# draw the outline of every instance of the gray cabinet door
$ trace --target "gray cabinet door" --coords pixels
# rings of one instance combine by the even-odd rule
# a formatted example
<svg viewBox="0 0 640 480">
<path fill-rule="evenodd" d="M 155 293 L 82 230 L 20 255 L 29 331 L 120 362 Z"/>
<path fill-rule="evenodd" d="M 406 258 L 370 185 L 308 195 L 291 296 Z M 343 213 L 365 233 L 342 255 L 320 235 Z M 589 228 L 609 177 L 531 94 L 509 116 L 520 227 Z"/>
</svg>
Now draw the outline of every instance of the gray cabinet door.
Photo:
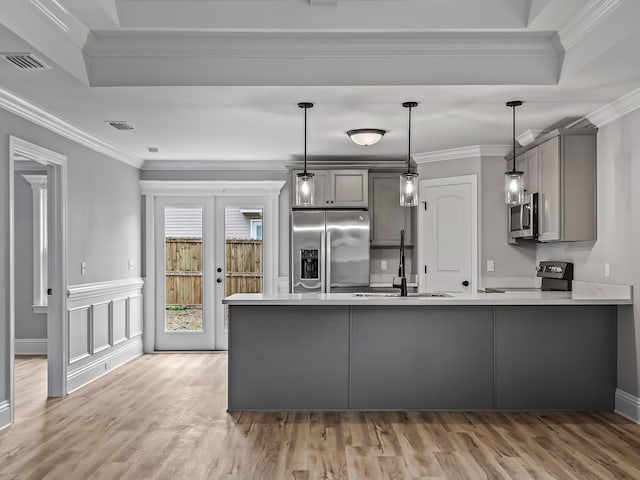
<svg viewBox="0 0 640 480">
<path fill-rule="evenodd" d="M 365 170 L 332 170 L 330 177 L 331 194 L 330 207 L 337 207 L 356 208 L 360 207 L 365 208 L 368 206 L 368 172 Z"/>
<path fill-rule="evenodd" d="M 589 305 L 585 306 L 495 306 L 496 408 L 501 410 L 522 409 L 578 409 L 613 410 L 616 384 L 616 306 Z"/>
<path fill-rule="evenodd" d="M 535 193 L 539 191 L 539 167 L 538 154 L 539 152 L 538 147 L 536 147 L 520 155 L 516 159 L 516 169 L 520 171 L 524 172 L 523 180 L 525 192 L 528 193 Z M 511 165 L 508 165 L 508 170 L 510 170 Z"/>
<path fill-rule="evenodd" d="M 442 306 L 417 307 L 353 306 L 351 336 L 351 394 L 350 409 L 491 409 L 493 405 L 493 330 L 491 306 Z"/>
<path fill-rule="evenodd" d="M 400 230 L 405 229 L 408 244 L 412 244 L 412 226 L 411 217 L 413 209 L 401 207 L 399 201 L 400 192 L 399 181 L 399 173 L 371 173 L 369 177 L 369 191 L 370 197 L 369 208 L 371 216 L 371 246 L 392 246 L 399 245 L 400 239 Z"/>
<path fill-rule="evenodd" d="M 559 137 L 555 137 L 538 146 L 539 154 L 539 205 L 538 209 L 539 215 L 539 241 L 543 242 L 548 241 L 560 240 L 562 236 L 561 227 L 561 194 L 560 190 L 561 180 L 561 165 Z"/>
<path fill-rule="evenodd" d="M 229 410 L 329 410 L 333 409 L 346 410 L 348 406 L 348 370 L 349 306 L 326 306 L 319 308 L 312 306 L 235 306 L 229 308 Z"/>
</svg>

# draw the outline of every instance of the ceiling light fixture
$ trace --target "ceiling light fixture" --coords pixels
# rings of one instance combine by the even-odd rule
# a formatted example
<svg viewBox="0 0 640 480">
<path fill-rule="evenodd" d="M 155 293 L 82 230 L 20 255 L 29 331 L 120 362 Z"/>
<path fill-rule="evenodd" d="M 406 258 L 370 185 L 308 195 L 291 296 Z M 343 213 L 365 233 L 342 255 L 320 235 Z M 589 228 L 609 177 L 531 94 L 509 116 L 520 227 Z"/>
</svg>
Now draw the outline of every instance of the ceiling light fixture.
<svg viewBox="0 0 640 480">
<path fill-rule="evenodd" d="M 418 173 L 411 173 L 411 119 L 412 109 L 418 106 L 418 102 L 405 102 L 401 105 L 409 110 L 408 132 L 408 142 L 407 165 L 407 172 L 400 176 L 400 205 L 404 207 L 414 207 L 418 205 L 418 188 L 417 181 Z"/>
<path fill-rule="evenodd" d="M 314 104 L 309 102 L 301 102 L 297 104 L 299 108 L 304 109 L 304 169 L 303 173 L 298 173 L 296 179 L 296 205 L 301 206 L 306 206 L 313 205 L 314 199 L 314 174 L 307 171 L 307 111 L 309 108 L 313 108 Z"/>
<path fill-rule="evenodd" d="M 350 130 L 346 132 L 353 142 L 359 145 L 364 146 L 370 146 L 376 144 L 382 137 L 386 132 L 385 130 L 379 129 L 363 128 L 365 129 L 358 129 Z"/>
<path fill-rule="evenodd" d="M 513 116 L 513 121 L 512 125 L 513 129 L 513 167 L 511 171 L 505 172 L 505 198 L 507 205 L 516 205 L 522 203 L 524 196 L 524 191 L 523 178 L 524 172 L 516 170 L 516 150 L 515 109 L 523 104 L 523 102 L 518 100 L 516 101 L 510 101 L 506 103 L 507 107 L 512 108 Z"/>
</svg>

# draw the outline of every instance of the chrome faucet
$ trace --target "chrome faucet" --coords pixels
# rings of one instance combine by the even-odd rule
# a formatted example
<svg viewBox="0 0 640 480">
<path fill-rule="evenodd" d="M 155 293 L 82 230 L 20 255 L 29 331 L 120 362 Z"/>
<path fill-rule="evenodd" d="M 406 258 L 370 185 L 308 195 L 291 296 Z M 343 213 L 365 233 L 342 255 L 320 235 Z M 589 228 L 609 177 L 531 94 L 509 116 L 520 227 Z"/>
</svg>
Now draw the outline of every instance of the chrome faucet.
<svg viewBox="0 0 640 480">
<path fill-rule="evenodd" d="M 405 266 L 405 231 L 403 228 L 400 235 L 400 259 L 398 277 L 399 283 L 396 283 L 394 278 L 393 287 L 396 288 L 400 288 L 400 296 L 404 297 L 408 296 L 407 286 L 407 282 Z"/>
</svg>

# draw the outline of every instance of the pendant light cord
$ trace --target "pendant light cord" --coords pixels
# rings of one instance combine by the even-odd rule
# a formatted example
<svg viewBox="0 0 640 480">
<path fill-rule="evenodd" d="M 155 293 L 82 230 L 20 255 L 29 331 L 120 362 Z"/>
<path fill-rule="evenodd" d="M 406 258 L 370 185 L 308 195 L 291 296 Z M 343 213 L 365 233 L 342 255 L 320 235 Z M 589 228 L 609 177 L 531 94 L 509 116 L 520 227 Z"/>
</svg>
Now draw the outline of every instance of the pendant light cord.
<svg viewBox="0 0 640 480">
<path fill-rule="evenodd" d="M 304 110 L 304 175 L 307 176 L 307 112 L 308 108 L 313 108 L 314 104 L 310 102 L 298 102 L 298 107 Z"/>
<path fill-rule="evenodd" d="M 305 107 L 304 110 L 304 174 L 307 175 L 307 107 Z"/>
<path fill-rule="evenodd" d="M 411 151 L 411 134 L 412 112 L 412 106 L 408 106 L 409 114 L 408 136 L 408 143 L 407 164 L 407 173 L 411 173 L 410 167 Z"/>
<path fill-rule="evenodd" d="M 515 118 L 515 114 L 516 106 L 515 102 L 512 106 L 513 118 L 512 122 L 513 130 L 513 167 L 512 172 L 516 172 L 516 137 Z"/>
<path fill-rule="evenodd" d="M 408 130 L 408 141 L 407 164 L 407 175 L 411 175 L 411 135 L 412 113 L 412 109 L 418 106 L 418 102 L 405 102 L 401 105 L 405 108 L 408 108 L 409 112 L 408 121 L 409 119 Z"/>
</svg>

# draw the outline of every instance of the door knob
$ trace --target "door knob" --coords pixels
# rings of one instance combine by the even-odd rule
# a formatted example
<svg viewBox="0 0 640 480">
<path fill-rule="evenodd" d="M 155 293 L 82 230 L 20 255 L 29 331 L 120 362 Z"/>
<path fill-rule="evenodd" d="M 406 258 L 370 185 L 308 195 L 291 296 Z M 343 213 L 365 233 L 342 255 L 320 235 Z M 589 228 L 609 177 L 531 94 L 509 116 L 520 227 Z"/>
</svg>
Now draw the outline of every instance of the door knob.
<svg viewBox="0 0 640 480">
<path fill-rule="evenodd" d="M 469 286 L 469 281 L 466 280 L 462 282 L 462 285 L 466 287 Z"/>
<path fill-rule="evenodd" d="M 218 283 L 222 283 L 222 279 L 221 278 L 217 278 L 216 281 Z"/>
</svg>

